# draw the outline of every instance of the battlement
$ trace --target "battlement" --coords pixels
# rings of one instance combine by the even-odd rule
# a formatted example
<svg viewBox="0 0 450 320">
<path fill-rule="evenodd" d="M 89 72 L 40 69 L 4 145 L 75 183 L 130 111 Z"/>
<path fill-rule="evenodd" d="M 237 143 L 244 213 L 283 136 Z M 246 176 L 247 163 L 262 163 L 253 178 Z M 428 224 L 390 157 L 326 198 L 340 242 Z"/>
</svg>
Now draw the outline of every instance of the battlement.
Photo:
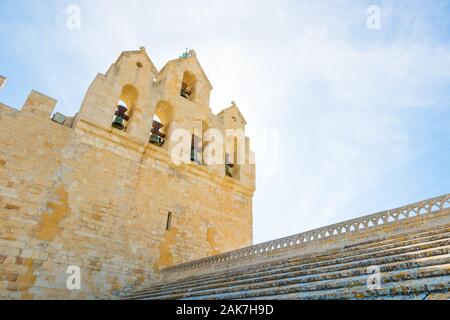
<svg viewBox="0 0 450 320">
<path fill-rule="evenodd" d="M 53 112 L 57 103 L 57 100 L 36 91 L 32 90 L 22 108 L 22 112 L 27 112 L 34 113 L 35 116 L 37 116 L 49 118 Z"/>
</svg>

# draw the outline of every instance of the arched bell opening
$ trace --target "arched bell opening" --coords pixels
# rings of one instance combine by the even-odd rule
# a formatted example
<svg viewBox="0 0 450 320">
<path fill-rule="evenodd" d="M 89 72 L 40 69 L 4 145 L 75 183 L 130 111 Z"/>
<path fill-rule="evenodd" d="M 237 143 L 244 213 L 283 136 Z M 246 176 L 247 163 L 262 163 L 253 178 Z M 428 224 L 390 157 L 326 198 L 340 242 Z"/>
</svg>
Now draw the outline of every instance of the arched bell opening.
<svg viewBox="0 0 450 320">
<path fill-rule="evenodd" d="M 173 112 L 173 107 L 168 103 L 164 101 L 161 101 L 157 104 L 153 118 L 152 126 L 151 130 L 151 134 L 149 142 L 154 145 L 161 147 L 164 143 L 167 137 L 172 120 Z"/>
<path fill-rule="evenodd" d="M 183 76 L 182 84 L 181 85 L 180 96 L 181 96 L 188 100 L 193 101 L 195 100 L 196 92 L 197 79 L 194 74 L 188 71 L 186 71 Z"/>
<path fill-rule="evenodd" d="M 122 90 L 120 97 L 118 101 L 115 113 L 113 118 L 112 127 L 116 129 L 126 131 L 127 125 L 132 117 L 133 109 L 134 109 L 139 95 L 137 90 L 134 86 L 130 85 L 125 85 Z"/>
</svg>

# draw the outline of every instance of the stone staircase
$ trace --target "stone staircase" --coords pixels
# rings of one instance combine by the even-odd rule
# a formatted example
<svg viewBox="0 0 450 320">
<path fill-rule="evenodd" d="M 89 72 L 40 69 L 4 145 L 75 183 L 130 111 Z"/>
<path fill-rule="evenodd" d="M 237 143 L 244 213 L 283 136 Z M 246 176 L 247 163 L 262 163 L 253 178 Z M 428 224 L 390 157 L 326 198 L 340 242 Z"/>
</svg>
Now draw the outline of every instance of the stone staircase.
<svg viewBox="0 0 450 320">
<path fill-rule="evenodd" d="M 446 299 L 450 298 L 450 214 L 441 201 L 440 210 L 430 211 L 427 218 L 437 218 L 425 221 L 419 214 L 409 225 L 399 220 L 394 221 L 392 226 L 367 230 L 372 237 L 363 236 L 357 237 L 349 232 L 340 235 L 346 245 L 339 244 L 334 247 L 324 245 L 326 239 L 316 240 L 312 245 L 317 248 L 308 253 L 305 249 L 286 248 L 286 245 L 270 247 L 282 251 L 276 255 L 258 250 L 251 252 L 258 252 L 256 261 L 250 255 L 226 254 L 214 259 L 193 262 L 168 269 L 164 279 L 159 283 L 126 296 L 125 299 L 187 299 L 191 300 L 204 299 L 303 299 Z M 369 274 L 369 268 L 377 267 L 380 273 L 380 288 L 373 288 L 368 285 L 368 279 L 375 277 Z M 204 262 L 212 263 L 211 268 L 205 269 Z M 353 220 L 344 224 L 348 226 L 355 224 Z M 199 269 L 193 273 L 189 273 L 190 269 Z M 446 196 L 444 203 L 450 199 Z M 174 272 L 179 278 L 175 279 Z"/>
</svg>

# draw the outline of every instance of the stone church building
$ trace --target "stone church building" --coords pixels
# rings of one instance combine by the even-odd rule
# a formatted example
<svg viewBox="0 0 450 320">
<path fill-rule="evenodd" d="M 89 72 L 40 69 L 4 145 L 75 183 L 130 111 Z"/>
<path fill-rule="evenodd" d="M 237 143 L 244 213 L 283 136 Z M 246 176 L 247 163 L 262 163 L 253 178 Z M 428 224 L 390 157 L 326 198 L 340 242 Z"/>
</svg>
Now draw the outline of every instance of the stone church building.
<svg viewBox="0 0 450 320">
<path fill-rule="evenodd" d="M 79 112 L 74 118 L 53 112 L 57 101 L 33 90 L 20 111 L 0 103 L 0 135 L 1 139 L 0 168 L 0 261 L 1 269 L 0 298 L 99 298 L 108 297 L 128 286 L 135 286 L 153 278 L 158 269 L 225 252 L 252 244 L 252 199 L 255 189 L 255 170 L 253 164 L 203 164 L 196 149 L 192 148 L 192 163 L 173 165 L 170 153 L 175 143 L 171 138 L 172 133 L 181 128 L 193 133 L 199 145 L 207 129 L 245 129 L 245 120 L 234 103 L 217 115 L 212 113 L 209 103 L 212 86 L 193 51 L 169 62 L 158 72 L 145 49 L 123 52 L 105 74 L 98 74 L 87 91 Z M 71 264 L 81 267 L 82 290 L 69 292 L 66 287 L 67 269 Z M 244 137 L 246 158 L 250 159 L 249 140 Z M 120 116 L 119 105 L 127 111 Z"/>
<path fill-rule="evenodd" d="M 56 100 L 33 90 L 20 110 L 0 103 L 0 299 L 346 299 L 449 299 L 450 274 L 450 194 L 257 245 L 252 244 L 252 200 L 255 190 L 255 167 L 249 139 L 245 135 L 246 121 L 234 102 L 218 114 L 212 114 L 209 102 L 212 86 L 193 50 L 168 62 L 159 72 L 144 49 L 123 52 L 104 74 L 98 74 L 88 89 L 78 113 L 73 118 L 54 111 Z M 213 152 L 217 162 L 206 161 L 206 151 L 212 144 L 208 132 L 220 133 L 226 138 L 213 142 L 220 147 Z M 69 281 L 74 265 L 79 271 L 79 288 L 71 288 Z M 180 131 L 189 138 L 180 150 Z M 174 164 L 174 154 L 187 161 Z M 7 79 L 0 76 L 0 89 Z M 229 139 L 228 131 L 239 133 Z"/>
</svg>

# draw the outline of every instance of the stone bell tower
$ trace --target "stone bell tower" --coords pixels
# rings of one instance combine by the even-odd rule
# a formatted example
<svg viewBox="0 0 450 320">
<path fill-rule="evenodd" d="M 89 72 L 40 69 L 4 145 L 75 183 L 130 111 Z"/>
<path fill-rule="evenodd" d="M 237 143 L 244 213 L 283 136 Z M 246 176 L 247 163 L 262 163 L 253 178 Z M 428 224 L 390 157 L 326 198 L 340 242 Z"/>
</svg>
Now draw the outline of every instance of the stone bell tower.
<svg viewBox="0 0 450 320">
<path fill-rule="evenodd" d="M 193 162 L 220 176 L 227 176 L 251 186 L 254 186 L 254 176 L 253 155 L 250 149 L 250 141 L 245 135 L 246 122 L 235 102 L 215 116 L 210 110 L 210 97 L 213 87 L 200 63 L 194 50 L 187 51 L 178 58 L 168 61 L 159 72 L 147 54 L 146 49 L 141 46 L 140 50 L 123 52 L 105 74 L 98 74 L 88 90 L 74 125 L 76 129 L 83 130 L 87 128 L 113 133 L 140 147 L 150 144 L 158 146 L 160 150 L 171 156 L 173 148 L 180 142 L 173 136 L 175 131 L 183 130 L 192 133 L 191 153 L 190 157 Z M 223 164 L 209 164 L 204 161 L 204 152 L 207 146 L 206 134 L 213 129 L 220 131 L 223 137 Z M 240 137 L 229 139 L 226 133 L 231 130 Z"/>
<path fill-rule="evenodd" d="M 119 105 L 123 105 L 127 109 L 126 116 L 129 120 L 124 122 L 123 126 L 129 138 L 133 139 L 140 144 L 144 144 L 148 143 L 148 131 L 152 124 L 152 116 L 154 112 L 151 94 L 151 88 L 157 71 L 154 65 L 148 56 L 144 47 L 137 51 L 131 51 L 123 52 L 116 61 L 105 74 L 98 74 L 89 88 L 81 107 L 80 111 L 75 121 L 75 127 L 84 122 L 90 124 L 94 124 L 104 129 L 110 130 L 114 117 Z"/>
<path fill-rule="evenodd" d="M 199 257 L 221 252 L 252 244 L 252 199 L 255 188 L 255 175 L 254 156 L 250 149 L 250 140 L 245 135 L 246 122 L 235 102 L 218 114 L 211 113 L 210 97 L 213 87 L 193 50 L 185 52 L 178 58 L 168 61 L 159 72 L 147 54 L 145 47 L 139 50 L 123 52 L 105 74 L 98 74 L 89 89 L 74 123 L 75 131 L 82 133 L 84 140 L 88 141 L 91 135 L 97 136 L 88 143 L 97 145 L 105 138 L 118 146 L 108 148 L 139 161 L 142 168 L 138 176 L 129 178 L 129 184 L 133 186 L 133 193 L 143 193 L 144 198 L 137 197 L 137 202 L 132 205 L 159 221 L 148 230 L 160 236 L 160 251 L 155 256 L 155 265 L 160 268 Z M 173 164 L 171 156 L 172 151 L 178 142 L 173 135 L 178 129 L 188 133 L 190 149 L 190 162 L 182 165 Z M 204 152 L 210 143 L 206 136 L 211 129 L 221 133 L 223 147 L 222 162 L 211 164 L 204 161 Z M 239 133 L 239 138 L 233 137 L 230 143 L 226 137 L 228 129 Z M 136 156 L 122 151 L 123 147 L 139 151 Z M 244 160 L 238 163 L 237 154 L 242 155 Z M 153 227 L 158 225 L 165 226 L 167 230 Z"/>
</svg>

